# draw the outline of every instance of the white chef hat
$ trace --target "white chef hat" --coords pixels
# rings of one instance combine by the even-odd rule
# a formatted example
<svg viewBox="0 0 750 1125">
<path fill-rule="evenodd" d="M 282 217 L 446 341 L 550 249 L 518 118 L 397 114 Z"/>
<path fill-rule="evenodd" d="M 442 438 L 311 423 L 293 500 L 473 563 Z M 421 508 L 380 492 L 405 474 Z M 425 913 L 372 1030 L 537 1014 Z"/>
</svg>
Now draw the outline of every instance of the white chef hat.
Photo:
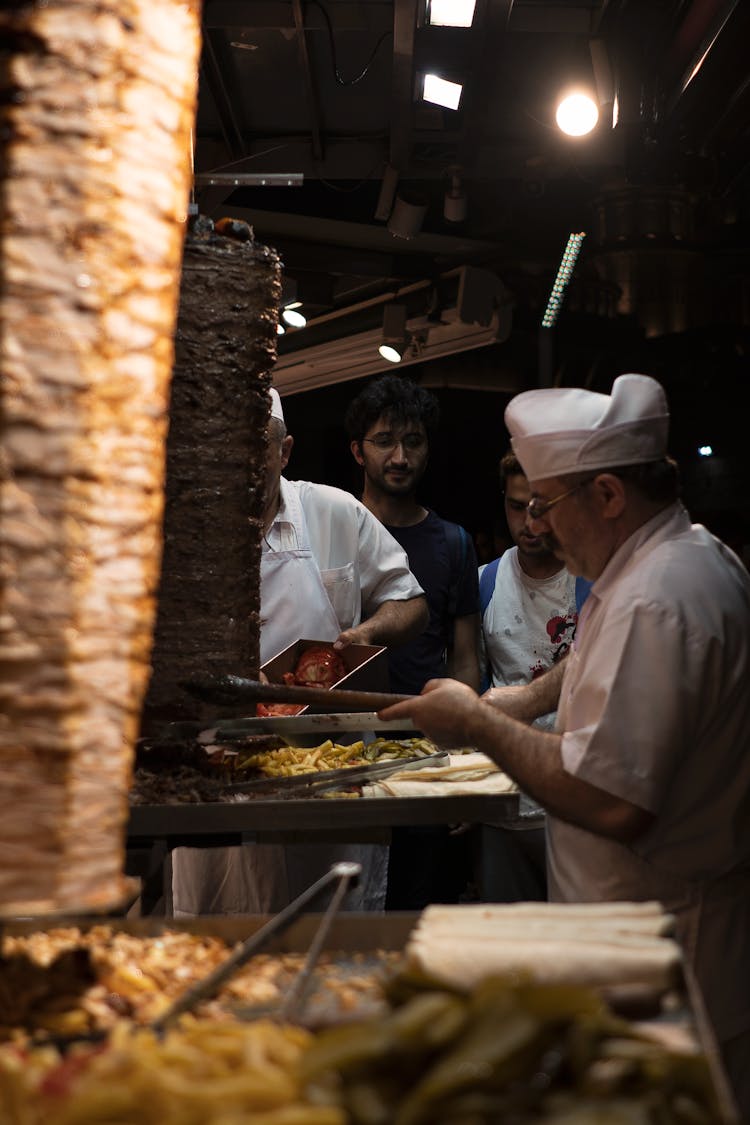
<svg viewBox="0 0 750 1125">
<path fill-rule="evenodd" d="M 505 410 L 505 421 L 511 436 L 513 450 L 529 481 L 600 469 L 654 461 L 666 456 L 669 419 L 666 397 L 661 385 L 651 377 L 639 374 L 623 374 L 614 381 L 611 396 L 578 388 L 547 388 L 523 392 L 512 399 Z"/>
<path fill-rule="evenodd" d="M 279 393 L 275 388 L 271 387 L 269 391 L 271 399 L 271 417 L 276 419 L 284 424 L 284 417 Z"/>
</svg>

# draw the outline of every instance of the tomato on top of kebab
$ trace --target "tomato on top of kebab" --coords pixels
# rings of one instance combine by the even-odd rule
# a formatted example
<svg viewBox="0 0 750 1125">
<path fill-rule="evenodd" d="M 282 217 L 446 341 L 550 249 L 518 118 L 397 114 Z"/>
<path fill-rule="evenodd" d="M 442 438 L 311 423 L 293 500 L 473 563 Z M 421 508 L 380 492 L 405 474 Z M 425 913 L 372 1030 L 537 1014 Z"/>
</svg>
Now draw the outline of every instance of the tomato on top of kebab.
<svg viewBox="0 0 750 1125">
<path fill-rule="evenodd" d="M 283 674 L 284 683 L 291 685 L 330 688 L 346 675 L 346 669 L 339 655 L 331 648 L 318 644 L 307 649 L 301 655 L 294 670 Z M 305 708 L 301 705 L 278 703 L 260 704 L 256 706 L 256 715 L 263 716 L 296 715 Z"/>
</svg>

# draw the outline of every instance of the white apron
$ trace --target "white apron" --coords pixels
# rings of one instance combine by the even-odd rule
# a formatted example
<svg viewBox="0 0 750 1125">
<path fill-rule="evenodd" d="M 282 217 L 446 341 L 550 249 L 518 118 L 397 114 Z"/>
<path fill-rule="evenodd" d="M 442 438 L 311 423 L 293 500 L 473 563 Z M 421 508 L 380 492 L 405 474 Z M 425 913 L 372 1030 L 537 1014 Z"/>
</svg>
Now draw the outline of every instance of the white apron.
<svg viewBox="0 0 750 1125">
<path fill-rule="evenodd" d="M 287 511 L 296 533 L 298 547 L 294 550 L 264 551 L 261 560 L 261 622 L 260 659 L 263 664 L 301 637 L 333 642 L 342 630 L 326 591 L 320 571 L 310 549 L 306 522 L 298 496 L 291 490 L 285 498 Z"/>
<path fill-rule="evenodd" d="M 222 848 L 177 848 L 172 854 L 172 912 L 175 917 L 208 914 L 276 913 L 339 861 L 352 860 L 363 865 L 359 883 L 347 893 L 343 908 L 347 910 L 384 910 L 389 847 L 380 844 L 318 843 L 307 840 L 301 843 L 275 844 L 262 843 Z M 342 631 L 310 548 L 304 512 L 295 493 L 286 496 L 286 509 L 296 533 L 297 547 L 292 550 L 266 551 L 261 558 L 261 664 L 266 662 L 301 637 L 325 641 L 334 639 Z M 324 909 L 326 898 L 310 909 Z"/>
</svg>

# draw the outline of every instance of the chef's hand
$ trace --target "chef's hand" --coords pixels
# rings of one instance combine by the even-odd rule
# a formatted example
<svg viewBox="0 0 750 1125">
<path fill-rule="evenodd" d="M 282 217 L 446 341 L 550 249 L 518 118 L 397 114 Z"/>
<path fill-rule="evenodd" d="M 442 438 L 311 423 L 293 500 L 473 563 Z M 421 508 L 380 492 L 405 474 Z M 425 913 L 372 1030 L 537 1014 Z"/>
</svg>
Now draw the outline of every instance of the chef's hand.
<svg viewBox="0 0 750 1125">
<path fill-rule="evenodd" d="M 524 722 L 528 722 L 536 716 L 529 717 L 528 691 L 526 685 L 512 685 L 489 689 L 481 696 L 482 700 L 497 709 L 512 717 Z"/>
<path fill-rule="evenodd" d="M 471 719 L 475 714 L 479 699 L 476 693 L 466 685 L 451 679 L 437 679 L 427 682 L 421 695 L 388 707 L 378 712 L 378 718 L 389 721 L 410 718 L 416 727 L 442 747 L 458 747 L 472 744 L 469 733 Z"/>
<path fill-rule="evenodd" d="M 333 643 L 334 650 L 339 651 L 347 647 L 352 644 L 369 644 L 368 640 L 364 639 L 359 627 L 352 627 L 352 628 L 342 631 Z"/>
</svg>

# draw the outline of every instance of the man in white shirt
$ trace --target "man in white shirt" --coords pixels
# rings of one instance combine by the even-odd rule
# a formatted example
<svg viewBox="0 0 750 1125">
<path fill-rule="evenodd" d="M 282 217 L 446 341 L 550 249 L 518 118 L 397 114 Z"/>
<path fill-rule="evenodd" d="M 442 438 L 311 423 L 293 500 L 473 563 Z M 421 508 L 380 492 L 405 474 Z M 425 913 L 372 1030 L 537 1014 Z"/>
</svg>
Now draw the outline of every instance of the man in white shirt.
<svg viewBox="0 0 750 1125">
<path fill-rule="evenodd" d="M 377 519 L 349 493 L 324 485 L 282 478 L 294 441 L 286 432 L 279 393 L 272 388 L 261 570 L 261 660 L 262 664 L 301 637 L 333 642 L 337 649 L 352 644 L 384 645 L 405 643 L 427 625 L 428 613 L 422 590 L 410 570 L 405 553 Z M 337 859 L 352 859 L 364 864 L 359 884 L 347 895 L 347 909 L 379 909 L 384 905 L 388 847 L 376 845 L 328 845 L 313 843 L 294 845 L 262 844 L 216 849 L 176 849 L 172 858 L 172 910 L 175 915 L 190 916 L 209 913 L 257 913 L 277 911 L 318 878 Z"/>
<path fill-rule="evenodd" d="M 495 561 L 480 568 L 480 585 L 490 587 L 482 598 L 481 659 L 486 688 L 525 684 L 547 670 L 567 653 L 574 636 L 577 618 L 574 578 L 553 552 L 546 538 L 532 531 L 527 512 L 531 491 L 525 474 L 513 452 L 509 451 L 501 460 L 500 469 L 507 525 L 514 544 Z M 555 722 L 553 714 L 545 725 L 550 730 Z"/>
<path fill-rule="evenodd" d="M 616 379 L 610 396 L 576 388 L 553 388 L 522 393 L 512 400 L 505 413 L 515 452 L 532 486 L 529 514 L 535 531 L 549 536 L 568 570 L 594 582 L 579 619 L 574 647 L 566 660 L 526 687 L 499 689 L 481 701 L 464 685 L 442 681 L 429 693 L 381 712 L 386 719 L 409 718 L 443 745 L 469 742 L 490 755 L 548 810 L 549 897 L 561 902 L 658 899 L 675 916 L 677 937 L 700 985 L 744 1122 L 750 1118 L 750 834 L 750 576 L 738 557 L 704 528 L 693 524 L 678 499 L 677 467 L 666 456 L 669 414 L 662 387 L 648 376 L 629 374 Z M 558 705 L 555 733 L 542 732 L 524 723 Z"/>
<path fill-rule="evenodd" d="M 306 481 L 288 481 L 281 475 L 289 460 L 294 440 L 286 431 L 278 392 L 271 390 L 272 413 L 269 425 L 269 447 L 261 567 L 261 664 L 303 635 L 334 642 L 338 649 L 350 644 L 400 645 L 420 634 L 429 618 L 424 593 L 410 570 L 405 552 L 368 509 L 346 491 Z"/>
<path fill-rule="evenodd" d="M 567 654 L 574 636 L 577 619 L 575 580 L 552 550 L 546 538 L 532 530 L 527 510 L 531 494 L 529 483 L 512 449 L 499 462 L 506 521 L 514 545 L 497 559 L 480 568 L 481 631 L 480 655 L 484 689 L 525 684 L 541 675 Z M 546 894 L 544 811 L 525 794 L 521 795 L 521 815 L 510 825 L 481 824 L 478 879 L 481 900 L 489 901 L 545 900 Z M 555 712 L 538 718 L 534 723 L 539 729 L 552 730 Z"/>
</svg>

